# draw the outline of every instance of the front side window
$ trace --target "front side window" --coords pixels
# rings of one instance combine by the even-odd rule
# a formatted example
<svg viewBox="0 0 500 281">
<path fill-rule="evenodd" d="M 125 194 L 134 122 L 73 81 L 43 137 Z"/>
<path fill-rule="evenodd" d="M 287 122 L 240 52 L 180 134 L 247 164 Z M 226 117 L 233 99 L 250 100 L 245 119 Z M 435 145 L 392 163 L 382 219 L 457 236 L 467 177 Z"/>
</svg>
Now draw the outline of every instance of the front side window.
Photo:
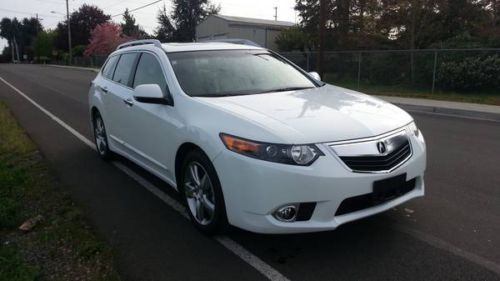
<svg viewBox="0 0 500 281">
<path fill-rule="evenodd" d="M 140 58 L 135 75 L 133 86 L 134 88 L 139 85 L 144 84 L 155 84 L 159 85 L 163 92 L 165 93 L 166 88 L 167 84 L 162 70 L 160 65 L 158 61 L 154 55 L 147 53 L 143 53 Z"/>
<path fill-rule="evenodd" d="M 279 57 L 265 50 L 226 50 L 222 51 L 202 51 L 170 53 L 168 55 L 178 81 L 185 93 L 191 96 L 198 96 L 211 97 L 241 95 L 312 88 L 317 86 L 311 79 L 294 67 Z"/>
<path fill-rule="evenodd" d="M 121 55 L 119 60 L 115 71 L 113 77 L 113 81 L 120 83 L 124 85 L 128 86 L 130 81 L 129 81 L 136 58 L 137 54 L 133 53 L 128 53 L 130 54 L 123 54 Z"/>
<path fill-rule="evenodd" d="M 119 55 L 115 56 L 113 56 L 109 58 L 107 62 L 102 71 L 102 74 L 105 78 L 112 79 L 114 70 L 119 57 Z"/>
</svg>

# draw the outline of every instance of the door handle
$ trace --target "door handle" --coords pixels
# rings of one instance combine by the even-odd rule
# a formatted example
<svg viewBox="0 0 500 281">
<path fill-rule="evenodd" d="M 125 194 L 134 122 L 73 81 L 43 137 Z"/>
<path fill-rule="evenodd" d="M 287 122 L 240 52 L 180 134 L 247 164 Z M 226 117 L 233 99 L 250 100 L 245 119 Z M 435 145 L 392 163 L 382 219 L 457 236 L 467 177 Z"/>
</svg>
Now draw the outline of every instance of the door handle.
<svg viewBox="0 0 500 281">
<path fill-rule="evenodd" d="M 134 103 L 132 99 L 128 98 L 129 99 L 124 99 L 123 101 L 126 105 L 131 107 L 131 105 L 132 107 Z"/>
<path fill-rule="evenodd" d="M 101 89 L 104 93 L 108 93 L 108 91 L 107 87 L 100 87 Z"/>
</svg>

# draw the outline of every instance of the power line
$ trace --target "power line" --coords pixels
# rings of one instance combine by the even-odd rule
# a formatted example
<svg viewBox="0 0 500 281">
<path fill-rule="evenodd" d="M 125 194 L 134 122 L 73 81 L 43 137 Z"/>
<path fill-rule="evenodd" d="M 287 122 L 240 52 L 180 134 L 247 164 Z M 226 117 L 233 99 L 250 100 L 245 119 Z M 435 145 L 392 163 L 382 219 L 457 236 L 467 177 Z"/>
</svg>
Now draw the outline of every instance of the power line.
<svg viewBox="0 0 500 281">
<path fill-rule="evenodd" d="M 112 7 L 116 6 L 120 4 L 123 4 L 123 2 L 128 2 L 131 0 L 121 0 L 113 4 L 103 7 L 103 9 L 108 9 Z"/>
<path fill-rule="evenodd" d="M 2 8 L 0 8 L 0 10 L 8 12 L 22 14 L 34 16 L 37 13 L 33 13 L 21 11 L 8 9 Z M 40 14 L 38 15 L 46 17 L 61 18 L 58 16 L 44 14 Z"/>
<path fill-rule="evenodd" d="M 153 5 L 159 2 L 164 1 L 162 0 L 159 0 L 152 2 L 148 4 L 142 6 L 129 10 L 129 12 L 138 11 L 136 10 L 142 9 L 149 6 Z M 115 17 L 123 15 L 125 13 L 119 13 L 121 14 L 117 14 L 110 17 Z"/>
</svg>

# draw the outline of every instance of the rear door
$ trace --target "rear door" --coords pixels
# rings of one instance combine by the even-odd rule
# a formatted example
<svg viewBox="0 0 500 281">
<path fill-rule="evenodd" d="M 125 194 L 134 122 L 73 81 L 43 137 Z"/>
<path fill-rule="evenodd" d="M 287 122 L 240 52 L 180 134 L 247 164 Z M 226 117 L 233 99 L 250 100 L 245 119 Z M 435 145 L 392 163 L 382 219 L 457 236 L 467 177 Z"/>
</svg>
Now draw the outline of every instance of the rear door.
<svg viewBox="0 0 500 281">
<path fill-rule="evenodd" d="M 133 99 L 132 94 L 133 91 L 131 87 L 135 65 L 137 61 L 138 53 L 136 52 L 127 53 L 121 54 L 119 58 L 111 80 L 108 80 L 107 94 L 105 99 L 106 109 L 110 117 L 108 117 L 111 129 L 109 134 L 112 142 L 122 150 L 128 151 L 125 137 L 127 133 L 127 130 L 131 130 L 130 125 L 125 122 L 126 118 L 130 110 Z"/>
<path fill-rule="evenodd" d="M 109 57 L 102 70 L 101 71 L 100 79 L 95 79 L 96 90 L 100 92 L 100 96 L 102 99 L 103 108 L 101 114 L 104 119 L 105 124 L 108 134 L 112 134 L 113 128 L 112 123 L 113 115 L 109 108 L 109 102 L 108 95 L 110 87 L 113 87 L 112 80 L 113 75 L 118 61 L 121 55 L 115 55 L 110 57 Z"/>
</svg>

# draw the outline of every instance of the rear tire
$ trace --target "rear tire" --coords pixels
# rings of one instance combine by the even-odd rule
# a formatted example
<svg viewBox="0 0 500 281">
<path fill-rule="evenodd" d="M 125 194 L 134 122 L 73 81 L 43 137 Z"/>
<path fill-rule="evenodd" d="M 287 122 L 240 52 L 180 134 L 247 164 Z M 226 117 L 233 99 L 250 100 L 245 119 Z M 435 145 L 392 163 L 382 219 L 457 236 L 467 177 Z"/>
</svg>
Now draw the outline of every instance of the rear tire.
<svg viewBox="0 0 500 281">
<path fill-rule="evenodd" d="M 99 155 L 103 160 L 108 161 L 113 158 L 113 154 L 109 148 L 109 144 L 106 131 L 104 122 L 99 112 L 97 110 L 93 115 L 93 121 L 94 141 L 96 146 L 96 150 Z"/>
<path fill-rule="evenodd" d="M 205 234 L 212 235 L 224 232 L 228 226 L 223 194 L 219 180 L 216 171 L 208 157 L 202 152 L 198 150 L 193 150 L 186 155 L 183 162 L 179 180 L 180 186 L 179 190 L 184 200 L 189 216 L 195 227 Z"/>
</svg>

